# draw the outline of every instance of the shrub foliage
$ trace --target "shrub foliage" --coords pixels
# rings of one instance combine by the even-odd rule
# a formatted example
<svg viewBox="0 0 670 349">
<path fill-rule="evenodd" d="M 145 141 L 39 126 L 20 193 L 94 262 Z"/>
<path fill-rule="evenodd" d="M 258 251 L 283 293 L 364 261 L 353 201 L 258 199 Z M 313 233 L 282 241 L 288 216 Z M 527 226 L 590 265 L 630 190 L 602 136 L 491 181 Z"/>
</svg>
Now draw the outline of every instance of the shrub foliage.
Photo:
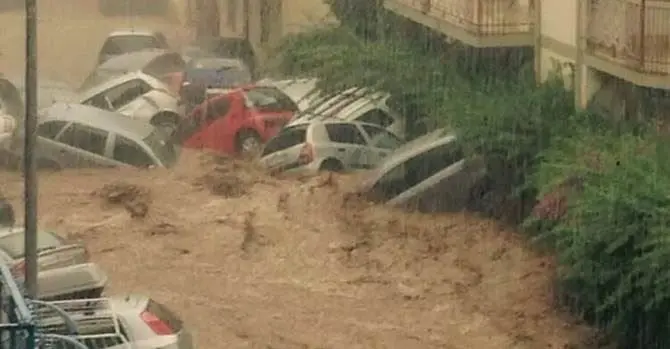
<svg viewBox="0 0 670 349">
<path fill-rule="evenodd" d="M 542 228 L 536 238 L 554 248 L 558 261 L 558 283 L 573 309 L 598 325 L 612 330 L 625 348 L 669 348 L 670 344 L 666 331 L 670 326 L 670 278 L 667 271 L 670 266 L 670 245 L 666 224 L 670 219 L 670 143 L 643 126 L 619 123 L 615 125 L 599 116 L 575 112 L 571 94 L 564 90 L 562 80 L 550 81 L 537 87 L 528 66 L 523 70 L 524 53 L 502 52 L 508 62 L 472 56 L 472 51 L 457 44 L 447 46 L 443 37 L 372 6 L 370 1 L 357 0 L 356 9 L 343 0 L 331 0 L 342 25 L 290 36 L 280 48 L 277 67 L 285 75 L 319 77 L 319 88 L 326 93 L 335 93 L 353 87 L 365 87 L 390 93 L 400 106 L 411 106 L 401 111 L 413 120 L 428 116 L 435 125 L 450 127 L 457 131 L 468 152 L 485 156 L 500 199 L 520 198 L 534 204 L 536 192 L 544 199 L 526 226 L 539 222 Z"/>
</svg>

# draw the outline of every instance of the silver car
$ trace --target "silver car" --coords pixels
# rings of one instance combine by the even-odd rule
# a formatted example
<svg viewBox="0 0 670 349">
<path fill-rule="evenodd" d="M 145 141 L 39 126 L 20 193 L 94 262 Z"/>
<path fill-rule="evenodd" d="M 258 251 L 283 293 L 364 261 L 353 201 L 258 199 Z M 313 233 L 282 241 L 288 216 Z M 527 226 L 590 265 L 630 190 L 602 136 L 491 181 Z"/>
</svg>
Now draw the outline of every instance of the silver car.
<svg viewBox="0 0 670 349">
<path fill-rule="evenodd" d="M 261 156 L 261 163 L 273 172 L 292 171 L 308 172 L 329 171 L 345 171 L 361 169 L 370 169 L 374 167 L 403 143 L 401 139 L 390 132 L 376 125 L 358 122 L 350 122 L 335 120 L 323 121 L 299 124 L 286 127 L 266 144 Z"/>
<path fill-rule="evenodd" d="M 36 149 L 38 166 L 50 168 L 103 167 L 114 167 L 128 165 L 139 167 L 171 167 L 178 159 L 178 150 L 165 132 L 146 123 L 128 118 L 118 113 L 78 104 L 65 104 L 59 103 L 42 111 L 42 116 L 38 123 L 38 136 Z M 23 143 L 21 134 L 13 140 L 9 150 L 20 157 L 22 153 Z"/>
<path fill-rule="evenodd" d="M 374 124 L 382 127 L 402 138 L 406 138 L 406 120 L 402 115 L 391 109 L 387 102 L 390 100 L 390 94 L 378 92 L 372 93 L 367 89 L 352 88 L 336 95 L 323 97 L 310 101 L 308 107 L 303 109 L 301 113 L 295 116 L 294 123 L 298 123 L 315 120 L 324 120 L 330 118 L 336 118 L 342 120 L 364 122 Z"/>
<path fill-rule="evenodd" d="M 123 29 L 111 32 L 105 40 L 98 55 L 98 64 L 101 64 L 114 57 L 128 53 L 156 49 L 168 49 L 168 45 L 167 40 L 164 34 L 160 32 L 151 30 L 133 29 Z"/>
<path fill-rule="evenodd" d="M 182 109 L 178 97 L 168 84 L 151 75 L 139 72 L 125 74 L 107 81 L 84 92 L 79 99 L 79 103 L 110 111 L 115 111 L 128 117 L 146 122 L 156 126 L 164 127 L 169 130 L 175 130 L 182 120 Z"/>
<path fill-rule="evenodd" d="M 471 197 L 473 189 L 486 174 L 486 170 L 481 158 L 466 159 L 456 136 L 444 130 L 439 129 L 405 144 L 379 165 L 362 184 L 359 191 L 372 201 L 383 202 L 389 205 L 427 212 L 450 211 L 457 211 L 463 209 Z"/>
<path fill-rule="evenodd" d="M 25 81 L 23 77 L 15 76 L 0 76 L 0 112 L 6 113 L 12 115 L 19 121 L 24 119 Z M 75 102 L 77 98 L 77 94 L 69 85 L 61 81 L 40 77 L 38 81 L 38 89 L 37 93 L 38 99 L 38 108 L 45 108 L 57 102 Z"/>
<path fill-rule="evenodd" d="M 107 283 L 107 276 L 98 265 L 90 262 L 89 255 L 84 245 L 70 242 L 52 232 L 38 231 L 37 239 L 38 265 L 39 269 L 38 278 L 38 298 L 46 300 L 81 298 L 94 298 L 100 296 Z M 19 281 L 23 281 L 25 269 L 24 256 L 24 230 L 19 228 L 0 230 L 0 261 L 9 266 L 12 273 Z"/>
<path fill-rule="evenodd" d="M 146 296 L 138 295 L 128 295 L 94 299 L 83 299 L 38 303 L 35 312 L 40 333 L 67 335 L 83 344 L 90 349 L 116 348 L 157 349 L 193 349 L 194 345 L 192 336 L 179 317 L 164 305 Z"/>
</svg>

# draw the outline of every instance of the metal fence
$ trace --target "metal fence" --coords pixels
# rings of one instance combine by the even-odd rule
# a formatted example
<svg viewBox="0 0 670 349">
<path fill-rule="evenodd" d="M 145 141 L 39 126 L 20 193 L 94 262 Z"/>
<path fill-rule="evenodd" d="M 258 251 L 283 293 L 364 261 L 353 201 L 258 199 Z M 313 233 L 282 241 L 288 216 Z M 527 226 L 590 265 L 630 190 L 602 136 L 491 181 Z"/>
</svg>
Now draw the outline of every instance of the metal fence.
<svg viewBox="0 0 670 349">
<path fill-rule="evenodd" d="M 2 303 L 2 321 L 0 321 L 0 341 L 5 349 L 6 348 L 35 349 L 37 339 L 36 326 L 28 305 L 22 294 L 9 269 L 4 265 L 0 265 L 0 299 Z"/>
<path fill-rule="evenodd" d="M 465 30 L 477 35 L 498 35 L 524 33 L 530 32 L 532 25 L 533 0 L 395 0 L 401 4 L 414 8 L 430 16 L 461 27 Z"/>
<path fill-rule="evenodd" d="M 670 73 L 670 0 L 588 0 L 588 7 L 587 46 L 590 53 L 596 56 L 614 61 L 631 69 L 646 73 L 666 75 Z"/>
</svg>

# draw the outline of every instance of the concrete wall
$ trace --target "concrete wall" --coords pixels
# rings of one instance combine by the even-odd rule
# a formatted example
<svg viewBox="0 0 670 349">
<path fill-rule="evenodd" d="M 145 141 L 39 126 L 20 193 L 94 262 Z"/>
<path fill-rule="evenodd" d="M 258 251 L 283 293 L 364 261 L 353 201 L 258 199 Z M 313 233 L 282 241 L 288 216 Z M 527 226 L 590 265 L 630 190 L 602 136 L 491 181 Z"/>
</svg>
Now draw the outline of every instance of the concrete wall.
<svg viewBox="0 0 670 349">
<path fill-rule="evenodd" d="M 578 40 L 577 41 L 578 16 L 578 0 L 539 0 L 539 12 L 537 16 L 541 47 L 538 51 L 540 56 L 535 58 L 539 60 L 540 74 L 541 80 L 545 80 L 551 75 L 555 73 L 560 73 L 564 78 L 566 82 L 566 88 L 573 89 L 575 84 L 574 79 L 576 68 Z"/>
</svg>

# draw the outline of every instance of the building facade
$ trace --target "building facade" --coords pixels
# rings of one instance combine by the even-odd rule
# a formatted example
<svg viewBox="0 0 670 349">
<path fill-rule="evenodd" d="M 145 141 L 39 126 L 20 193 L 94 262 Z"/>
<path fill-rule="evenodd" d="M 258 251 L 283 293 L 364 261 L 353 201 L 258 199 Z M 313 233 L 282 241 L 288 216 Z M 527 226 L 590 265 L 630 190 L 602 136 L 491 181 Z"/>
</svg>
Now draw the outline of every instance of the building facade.
<svg viewBox="0 0 670 349">
<path fill-rule="evenodd" d="M 543 80 L 556 71 L 565 77 L 567 87 L 573 89 L 578 107 L 585 107 L 596 93 L 602 89 L 605 82 L 615 78 L 639 87 L 670 92 L 670 0 L 385 0 L 385 7 L 391 11 L 460 41 L 467 45 L 483 48 L 533 46 L 535 50 L 535 68 L 538 79 Z"/>
</svg>

